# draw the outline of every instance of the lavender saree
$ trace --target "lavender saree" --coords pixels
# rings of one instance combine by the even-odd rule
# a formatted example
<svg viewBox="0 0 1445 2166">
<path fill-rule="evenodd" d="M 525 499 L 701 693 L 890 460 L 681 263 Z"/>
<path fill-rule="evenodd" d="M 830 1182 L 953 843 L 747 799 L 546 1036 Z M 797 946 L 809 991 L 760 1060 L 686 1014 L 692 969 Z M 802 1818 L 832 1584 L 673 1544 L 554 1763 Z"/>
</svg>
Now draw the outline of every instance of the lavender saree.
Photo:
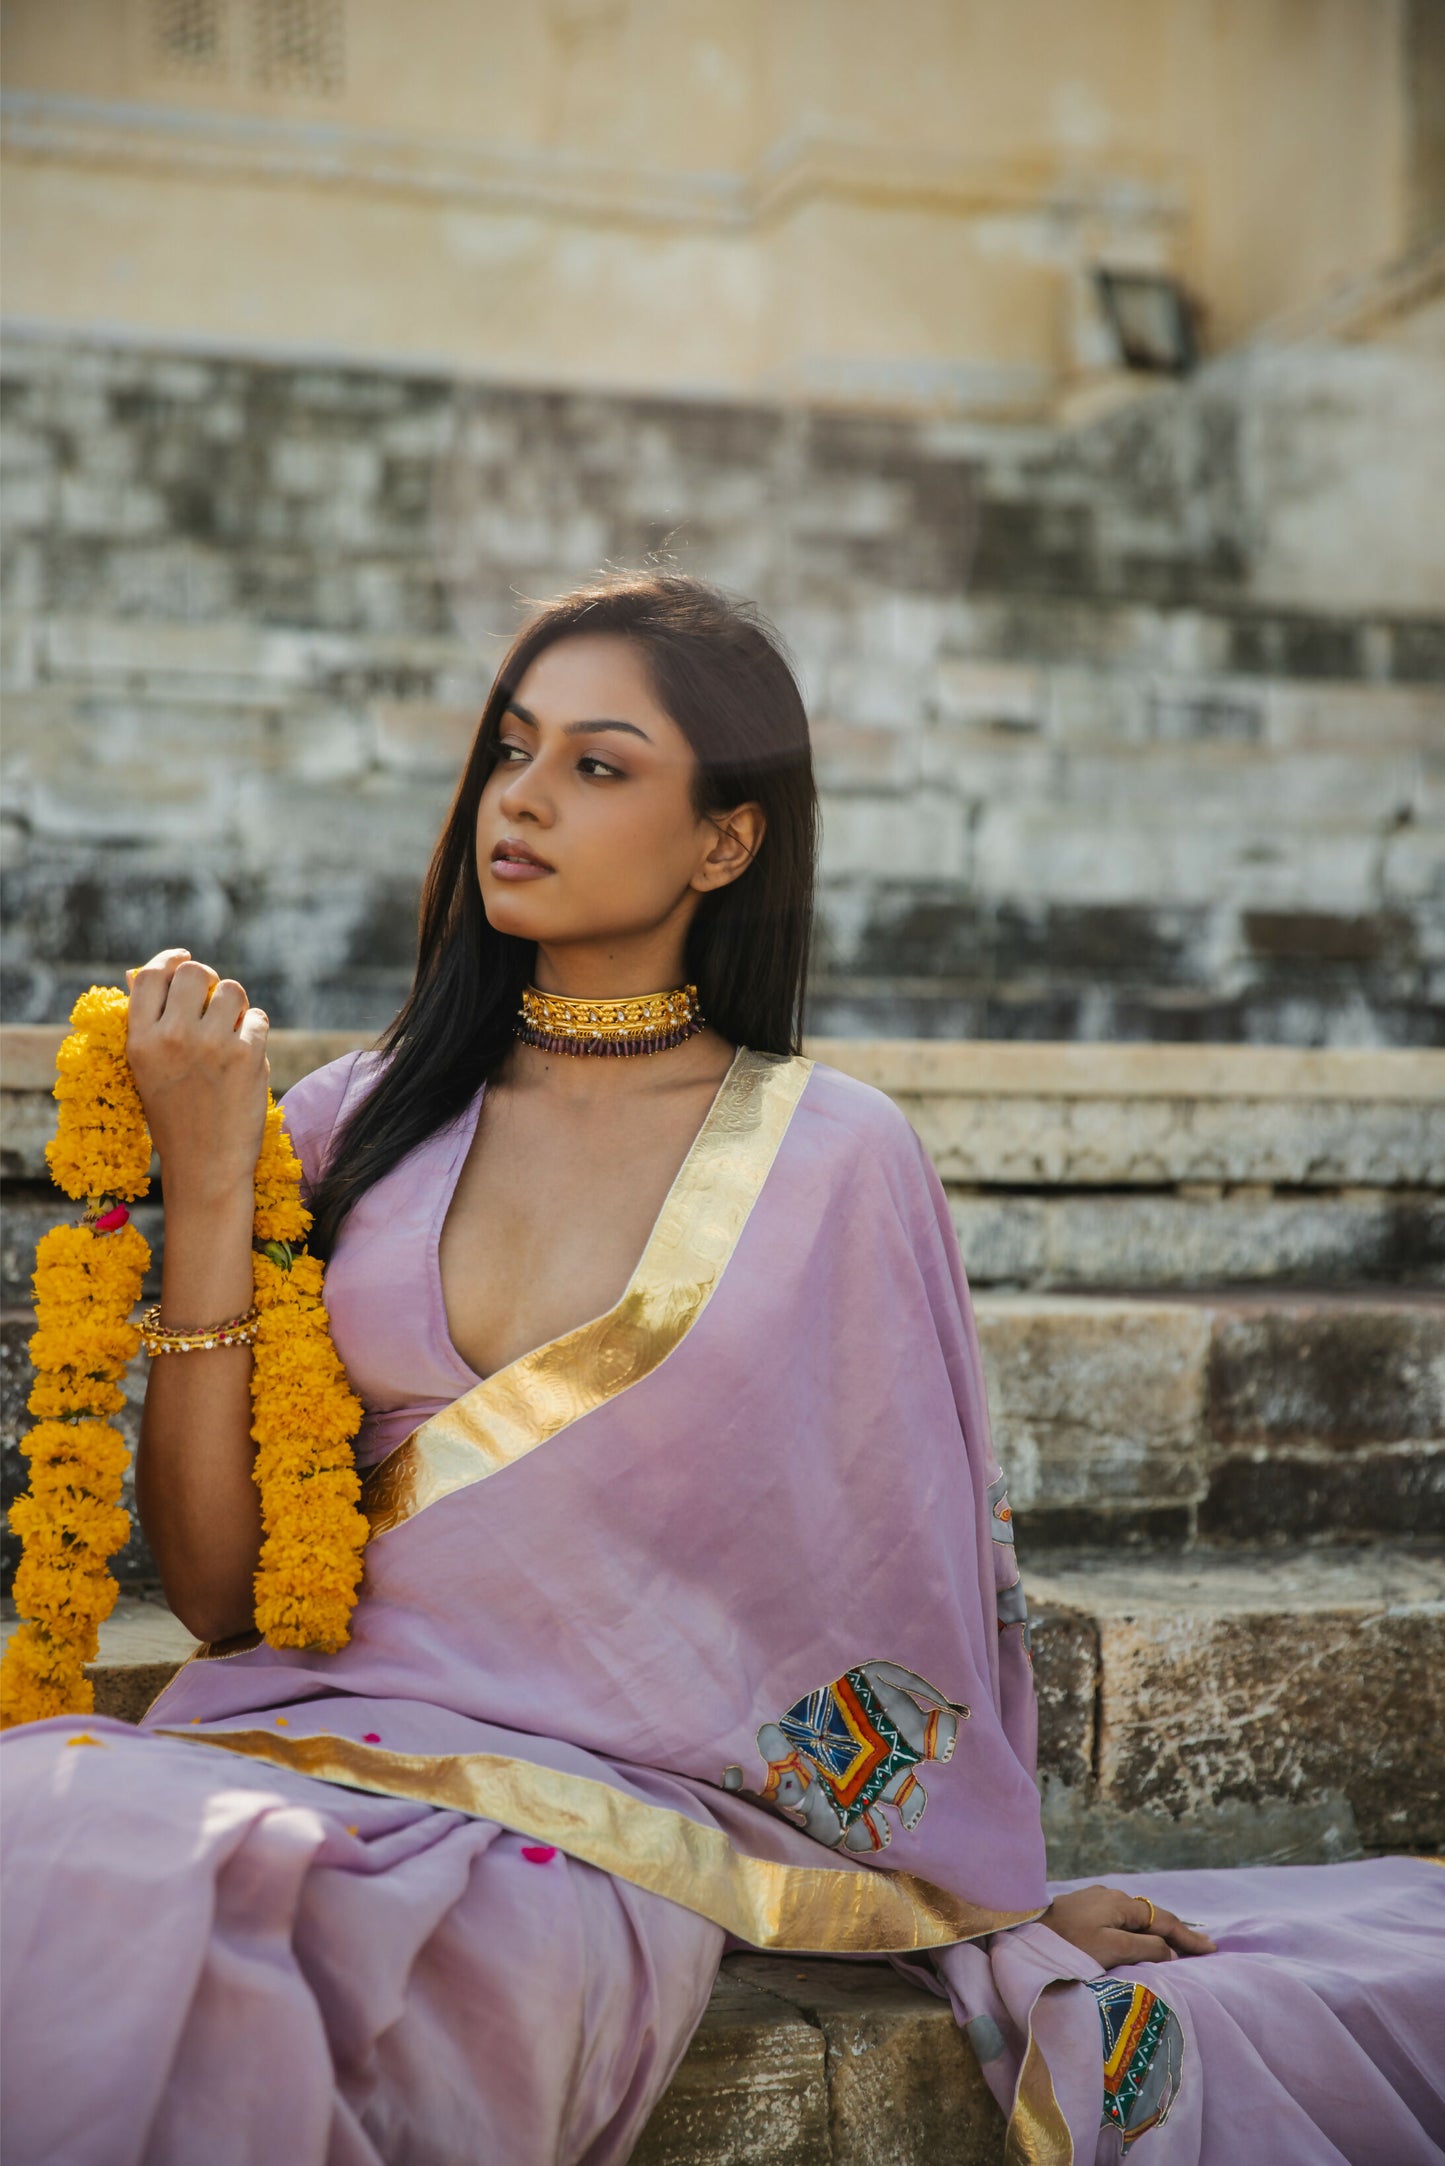
<svg viewBox="0 0 1445 2166">
<path fill-rule="evenodd" d="M 1036 1789 L 1028 1628 L 1005 1493 L 990 1442 L 972 1314 L 942 1187 L 911 1127 L 886 1097 L 826 1066 L 739 1050 L 615 1308 L 482 1380 L 448 1339 L 436 1244 L 483 1096 L 374 1187 L 348 1222 L 327 1275 L 332 1332 L 368 1413 L 357 1445 L 372 1533 L 350 1645 L 322 1659 L 242 1641 L 192 1657 L 135 1729 L 103 1719 L 46 1721 L 6 1735 L 5 2127 L 7 2165 L 464 2166 L 623 2161 L 687 2045 L 727 1947 L 886 1957 L 953 2005 L 1010 2120 L 1011 2157 L 1054 2166 L 1132 2151 L 1163 2166 L 1445 2159 L 1445 2091 L 1428 2026 L 1445 1977 L 1445 1874 L 1426 1861 L 1147 1876 L 1153 1898 L 1209 1925 L 1219 1955 L 1105 1974 L 1038 1921 L 1050 1898 Z M 307 1076 L 283 1102 L 309 1181 L 374 1065 L 360 1053 Z"/>
</svg>

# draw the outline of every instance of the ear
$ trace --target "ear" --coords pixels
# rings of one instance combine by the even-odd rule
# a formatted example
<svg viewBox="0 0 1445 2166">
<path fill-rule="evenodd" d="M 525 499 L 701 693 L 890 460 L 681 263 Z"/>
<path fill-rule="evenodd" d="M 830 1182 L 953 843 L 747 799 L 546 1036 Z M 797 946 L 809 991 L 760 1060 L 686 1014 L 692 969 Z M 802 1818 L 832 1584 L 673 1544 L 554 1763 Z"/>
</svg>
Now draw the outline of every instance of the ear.
<svg viewBox="0 0 1445 2166">
<path fill-rule="evenodd" d="M 726 886 L 747 870 L 761 845 L 766 826 L 766 817 L 760 805 L 750 801 L 724 813 L 708 814 L 703 817 L 714 829 L 714 840 L 689 885 L 704 892 Z"/>
</svg>

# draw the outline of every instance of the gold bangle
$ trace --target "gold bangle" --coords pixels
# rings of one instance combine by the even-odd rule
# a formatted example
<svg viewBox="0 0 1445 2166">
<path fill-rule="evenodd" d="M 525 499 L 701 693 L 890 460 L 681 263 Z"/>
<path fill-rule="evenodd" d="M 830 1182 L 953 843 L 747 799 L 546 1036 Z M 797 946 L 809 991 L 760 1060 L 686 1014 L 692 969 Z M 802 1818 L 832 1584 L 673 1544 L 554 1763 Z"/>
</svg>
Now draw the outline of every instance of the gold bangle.
<svg viewBox="0 0 1445 2166">
<path fill-rule="evenodd" d="M 254 1343 L 259 1317 L 259 1309 L 255 1303 L 239 1315 L 210 1326 L 189 1329 L 164 1326 L 160 1320 L 160 1303 L 156 1302 L 144 1311 L 140 1325 L 142 1345 L 148 1355 L 213 1348 L 220 1345 L 250 1345 Z"/>
</svg>

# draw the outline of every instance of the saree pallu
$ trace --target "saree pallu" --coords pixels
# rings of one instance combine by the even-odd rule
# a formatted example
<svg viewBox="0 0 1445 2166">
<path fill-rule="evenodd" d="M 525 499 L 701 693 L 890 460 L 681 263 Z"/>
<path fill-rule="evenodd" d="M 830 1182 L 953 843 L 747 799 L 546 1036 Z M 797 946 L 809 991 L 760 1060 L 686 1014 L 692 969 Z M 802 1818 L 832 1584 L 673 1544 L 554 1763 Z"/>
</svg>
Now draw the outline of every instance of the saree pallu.
<svg viewBox="0 0 1445 2166">
<path fill-rule="evenodd" d="M 40 1723 L 6 1737 L 23 1859 L 7 1866 L 21 1927 L 6 1987 L 17 2165 L 287 2159 L 298 2163 L 623 2160 L 695 2028 L 726 1947 L 887 1958 L 951 2002 L 1010 2121 L 1010 2157 L 1051 2166 L 1138 2151 L 1145 2165 L 1445 2157 L 1427 2010 L 1441 1985 L 1445 1876 L 1424 1860 L 1230 1874 L 1148 1875 L 1152 1898 L 1209 1924 L 1222 1954 L 1106 1975 L 1038 1921 L 1049 1902 L 1037 1788 L 1029 1630 L 1006 1491 L 991 1445 L 972 1313 L 942 1186 L 912 1128 L 884 1095 L 819 1064 L 739 1050 L 614 1309 L 496 1372 L 421 1423 L 365 1476 L 371 1539 L 350 1644 L 324 1658 L 239 1641 L 187 1661 L 135 1732 L 105 1721 Z M 67 1984 L 91 2011 L 114 2118 L 97 2136 L 98 2084 L 45 2104 Z M 125 1995 L 127 1935 L 145 1942 L 147 2010 Z M 206 2114 L 214 2141 L 187 2152 L 187 2116 Z"/>
</svg>

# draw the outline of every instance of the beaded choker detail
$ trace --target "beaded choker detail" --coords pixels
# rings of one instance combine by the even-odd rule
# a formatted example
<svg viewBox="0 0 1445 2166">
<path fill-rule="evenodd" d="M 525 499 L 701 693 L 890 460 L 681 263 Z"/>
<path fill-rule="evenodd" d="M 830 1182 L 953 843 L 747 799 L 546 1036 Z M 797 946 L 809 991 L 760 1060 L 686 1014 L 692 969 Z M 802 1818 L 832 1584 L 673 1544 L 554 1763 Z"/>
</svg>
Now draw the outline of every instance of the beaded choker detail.
<svg viewBox="0 0 1445 2166">
<path fill-rule="evenodd" d="M 651 1053 L 678 1045 L 704 1028 L 704 1019 L 697 1004 L 697 985 L 690 984 L 677 989 L 624 999 L 584 999 L 545 993 L 531 984 L 524 989 L 514 1036 L 538 1049 L 573 1055 L 627 1056 Z"/>
</svg>

